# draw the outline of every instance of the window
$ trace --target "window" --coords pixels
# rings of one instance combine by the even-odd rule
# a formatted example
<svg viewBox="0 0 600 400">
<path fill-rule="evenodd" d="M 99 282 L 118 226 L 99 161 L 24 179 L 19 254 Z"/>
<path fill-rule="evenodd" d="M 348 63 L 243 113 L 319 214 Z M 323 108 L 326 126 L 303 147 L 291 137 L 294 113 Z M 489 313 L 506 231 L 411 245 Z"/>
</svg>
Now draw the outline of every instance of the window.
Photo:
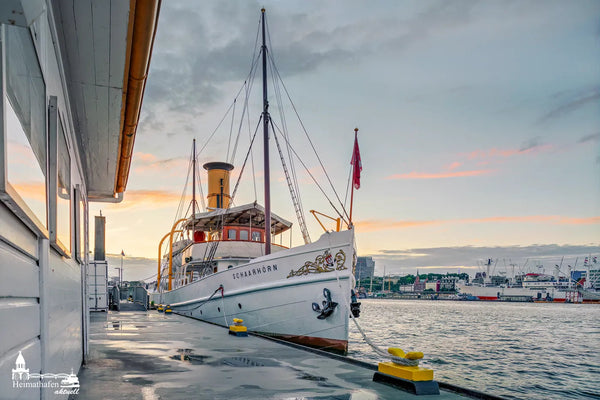
<svg viewBox="0 0 600 400">
<path fill-rule="evenodd" d="M 49 131 L 49 178 L 48 182 L 49 186 L 49 222 L 50 240 L 52 247 L 64 256 L 71 257 L 71 200 L 72 196 L 71 189 L 71 161 L 64 129 L 59 117 L 57 106 L 57 100 L 56 96 L 50 96 L 49 103 L 48 123 Z"/>
<path fill-rule="evenodd" d="M 65 248 L 69 251 L 71 250 L 71 212 L 70 208 L 71 202 L 71 161 L 63 127 L 59 119 L 57 122 L 57 197 L 56 209 L 57 217 L 56 229 L 57 233 L 56 237 Z"/>
<path fill-rule="evenodd" d="M 77 234 L 75 240 L 75 244 L 77 247 L 76 254 L 77 258 L 81 264 L 85 264 L 85 252 L 86 234 L 85 223 L 86 207 L 84 195 L 82 191 L 78 185 L 77 188 L 74 198 L 77 202 L 77 209 L 75 212 L 76 225 L 76 230 Z"/>
<path fill-rule="evenodd" d="M 228 240 L 236 240 L 237 238 L 237 231 L 233 229 L 229 229 L 228 232 Z"/>
<path fill-rule="evenodd" d="M 240 240 L 247 241 L 249 237 L 248 234 L 248 230 L 243 229 L 241 230 L 240 231 Z"/>
<path fill-rule="evenodd" d="M 252 241 L 255 241 L 260 242 L 261 240 L 261 232 L 255 231 L 253 232 L 252 233 Z"/>
<path fill-rule="evenodd" d="M 5 48 L 2 64 L 6 77 L 1 99 L 4 104 L 4 130 L 0 129 L 0 139 L 4 138 L 5 148 L 0 153 L 0 165 L 7 168 L 0 175 L 0 189 L 5 200 L 20 210 L 19 214 L 28 225 L 41 234 L 47 235 L 46 164 L 47 166 L 46 104 L 45 85 L 31 36 L 27 28 L 9 25 L 2 25 L 2 44 Z"/>
</svg>

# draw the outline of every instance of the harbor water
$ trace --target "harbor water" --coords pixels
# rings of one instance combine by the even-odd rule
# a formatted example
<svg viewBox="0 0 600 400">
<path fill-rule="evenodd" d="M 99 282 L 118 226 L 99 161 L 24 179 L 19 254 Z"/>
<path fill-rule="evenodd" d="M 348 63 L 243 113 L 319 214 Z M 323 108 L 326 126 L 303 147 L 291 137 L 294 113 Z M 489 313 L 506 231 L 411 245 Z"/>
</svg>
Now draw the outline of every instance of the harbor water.
<svg viewBox="0 0 600 400">
<path fill-rule="evenodd" d="M 408 300 L 380 300 L 362 299 L 362 311 L 358 322 L 367 336 L 379 347 L 398 347 L 411 351 L 421 351 L 425 353 L 423 364 L 435 369 L 435 379 L 513 399 L 600 399 L 600 305 L 487 302 Z M 363 340 L 357 328 L 351 322 L 350 333 L 349 356 L 370 362 L 382 361 Z"/>
</svg>

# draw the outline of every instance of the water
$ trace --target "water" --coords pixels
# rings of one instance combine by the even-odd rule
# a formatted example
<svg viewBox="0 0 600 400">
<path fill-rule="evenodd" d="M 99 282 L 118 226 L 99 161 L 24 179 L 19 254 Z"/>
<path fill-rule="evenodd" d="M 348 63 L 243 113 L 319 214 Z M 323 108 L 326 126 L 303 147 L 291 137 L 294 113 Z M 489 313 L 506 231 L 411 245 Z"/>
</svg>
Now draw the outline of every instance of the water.
<svg viewBox="0 0 600 400">
<path fill-rule="evenodd" d="M 600 399 L 600 305 L 440 301 L 406 300 L 370 300 L 362 300 L 362 311 L 358 322 L 369 338 L 380 347 L 399 347 L 406 351 L 421 351 L 426 354 L 422 364 L 434 369 L 434 379 L 514 399 Z M 362 339 L 361 335 L 351 321 L 349 356 L 371 362 L 382 361 Z"/>
</svg>

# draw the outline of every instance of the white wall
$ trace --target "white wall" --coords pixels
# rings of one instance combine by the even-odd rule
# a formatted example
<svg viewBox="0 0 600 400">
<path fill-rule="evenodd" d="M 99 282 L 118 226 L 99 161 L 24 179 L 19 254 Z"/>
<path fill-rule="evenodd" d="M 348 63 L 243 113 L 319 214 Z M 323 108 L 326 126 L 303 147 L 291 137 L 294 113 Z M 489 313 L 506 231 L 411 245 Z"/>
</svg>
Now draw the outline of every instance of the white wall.
<svg viewBox="0 0 600 400">
<path fill-rule="evenodd" d="M 0 199 L 0 399 L 9 398 L 37 399 L 44 398 L 65 398 L 64 394 L 54 396 L 52 389 L 13 389 L 11 372 L 17 356 L 21 350 L 30 372 L 45 373 L 77 373 L 83 360 L 84 333 L 82 267 L 74 257 L 76 240 L 75 199 L 71 206 L 71 258 L 62 256 L 50 246 L 48 238 L 34 233 Z M 52 34 L 54 25 L 51 9 L 43 0 L 23 1 L 27 26 L 37 34 L 32 35 L 46 84 L 46 98 L 57 96 L 58 108 L 64 122 L 71 161 L 72 194 L 76 184 L 85 187 L 69 104 L 59 52 Z M 0 7 L 0 13 L 7 12 L 7 7 Z"/>
</svg>

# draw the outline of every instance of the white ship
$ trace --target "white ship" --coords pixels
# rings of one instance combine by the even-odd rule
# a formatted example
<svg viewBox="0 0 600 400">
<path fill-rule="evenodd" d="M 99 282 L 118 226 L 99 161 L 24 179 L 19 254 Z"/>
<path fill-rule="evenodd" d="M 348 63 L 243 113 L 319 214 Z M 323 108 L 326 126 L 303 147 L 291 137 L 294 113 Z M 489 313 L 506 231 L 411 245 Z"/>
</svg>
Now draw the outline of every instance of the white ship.
<svg viewBox="0 0 600 400">
<path fill-rule="evenodd" d="M 530 277 L 530 281 L 524 282 L 522 287 L 513 287 L 504 285 L 496 286 L 487 286 L 476 284 L 458 283 L 457 288 L 461 294 L 475 297 L 479 300 L 509 300 L 567 302 L 580 302 L 580 297 L 577 290 L 569 289 L 567 285 L 563 285 L 559 282 L 543 280 L 535 280 L 535 277 Z"/>
<path fill-rule="evenodd" d="M 600 296 L 596 295 L 595 268 L 597 258 L 585 257 L 584 270 L 574 272 L 569 265 L 569 277 L 561 275 L 560 266 L 556 265 L 555 271 L 553 275 L 542 273 L 529 272 L 509 278 L 502 276 L 491 276 L 489 269 L 492 260 L 487 262 L 488 271 L 478 273 L 473 283 L 459 282 L 456 286 L 460 293 L 466 296 L 471 296 L 478 300 L 493 301 L 497 300 L 563 302 L 579 303 L 584 302 L 597 302 Z M 543 269 L 543 265 L 538 265 L 537 269 Z M 594 260 L 592 264 L 589 260 Z"/>
<path fill-rule="evenodd" d="M 352 304 L 351 293 L 355 284 L 353 274 L 356 256 L 351 215 L 345 220 L 346 213 L 338 214 L 336 229 L 324 232 L 318 240 L 310 242 L 299 203 L 291 187 L 292 197 L 305 244 L 291 248 L 275 244 L 271 237 L 277 237 L 290 229 L 291 223 L 271 212 L 270 197 L 268 141 L 271 119 L 268 109 L 266 78 L 266 56 L 264 9 L 262 11 L 263 105 L 262 121 L 264 129 L 265 177 L 265 207 L 255 202 L 233 207 L 235 192 L 230 193 L 230 174 L 234 166 L 226 162 L 210 162 L 203 165 L 208 172 L 208 206 L 205 212 L 196 213 L 196 158 L 195 141 L 192 162 L 194 188 L 190 216 L 178 220 L 163 240 L 169 242 L 168 255 L 162 259 L 160 250 L 156 291 L 151 298 L 156 304 L 169 305 L 177 313 L 224 326 L 231 325 L 234 318 L 242 319 L 249 331 L 335 352 L 345 354 L 348 346 L 348 326 L 351 309 L 358 315 L 358 303 Z M 348 229 L 340 229 L 343 221 Z M 360 169 L 358 159 L 353 165 Z M 285 171 L 290 185 L 290 175 Z M 355 141 L 355 156 L 358 149 Z"/>
</svg>

